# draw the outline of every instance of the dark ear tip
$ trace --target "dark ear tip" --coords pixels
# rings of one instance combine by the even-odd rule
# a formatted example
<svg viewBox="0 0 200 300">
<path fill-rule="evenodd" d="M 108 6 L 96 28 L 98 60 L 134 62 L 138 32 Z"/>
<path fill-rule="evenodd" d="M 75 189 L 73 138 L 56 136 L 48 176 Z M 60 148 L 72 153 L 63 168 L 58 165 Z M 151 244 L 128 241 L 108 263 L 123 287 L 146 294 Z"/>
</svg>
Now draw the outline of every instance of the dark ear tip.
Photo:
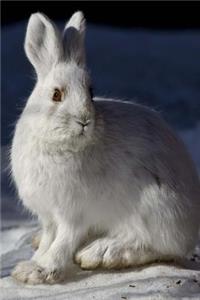
<svg viewBox="0 0 200 300">
<path fill-rule="evenodd" d="M 83 32 L 85 29 L 85 20 L 84 15 L 82 11 L 78 11 L 76 12 L 72 15 L 70 19 L 67 23 L 65 27 L 65 30 L 71 27 L 72 27 L 78 30 L 78 31 Z"/>
<path fill-rule="evenodd" d="M 40 20 L 40 22 L 42 18 L 43 19 L 45 17 L 42 13 L 38 12 L 31 14 L 30 19 L 29 20 L 33 22 L 36 21 Z"/>
<path fill-rule="evenodd" d="M 52 26 L 52 21 L 44 14 L 40 12 L 38 12 L 31 14 L 31 15 L 29 19 L 28 26 L 31 26 L 29 25 L 33 26 L 37 24 L 41 23 L 48 27 L 51 26 Z"/>
<path fill-rule="evenodd" d="M 82 11 L 77 11 L 72 15 L 71 20 L 73 20 L 75 22 L 80 23 L 85 21 L 85 19 L 84 15 Z"/>
</svg>

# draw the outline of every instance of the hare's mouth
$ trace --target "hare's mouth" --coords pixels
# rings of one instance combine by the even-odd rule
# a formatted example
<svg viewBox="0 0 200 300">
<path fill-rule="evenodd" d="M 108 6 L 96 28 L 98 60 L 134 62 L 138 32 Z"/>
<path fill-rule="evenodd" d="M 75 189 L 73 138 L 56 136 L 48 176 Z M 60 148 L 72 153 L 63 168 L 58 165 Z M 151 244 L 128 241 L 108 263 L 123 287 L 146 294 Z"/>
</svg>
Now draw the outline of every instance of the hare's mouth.
<svg viewBox="0 0 200 300">
<path fill-rule="evenodd" d="M 90 131 L 88 127 L 82 127 L 79 132 L 78 135 L 79 136 L 88 136 L 89 132 Z"/>
<path fill-rule="evenodd" d="M 75 126 L 75 131 L 77 136 L 80 137 L 87 137 L 91 135 L 93 130 L 93 122 L 91 121 L 84 122 L 76 121 Z"/>
</svg>

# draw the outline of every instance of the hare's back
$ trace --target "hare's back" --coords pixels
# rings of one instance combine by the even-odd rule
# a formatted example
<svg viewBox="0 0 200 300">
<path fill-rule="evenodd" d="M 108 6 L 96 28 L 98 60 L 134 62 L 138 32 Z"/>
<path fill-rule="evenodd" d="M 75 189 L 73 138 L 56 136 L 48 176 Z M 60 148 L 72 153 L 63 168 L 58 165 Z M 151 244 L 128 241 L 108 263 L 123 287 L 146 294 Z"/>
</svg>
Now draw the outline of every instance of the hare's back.
<svg viewBox="0 0 200 300">
<path fill-rule="evenodd" d="M 186 182 L 193 189 L 200 191 L 199 179 L 194 165 L 183 142 L 173 131 L 161 117 L 158 112 L 145 106 L 134 103 L 109 99 L 97 98 L 95 104 L 97 110 L 103 116 L 105 124 L 105 135 L 107 148 L 111 148 L 116 147 L 131 155 L 133 160 L 140 162 L 141 166 L 152 171 L 158 172 L 162 177 L 171 177 L 171 181 L 176 181 L 176 185 L 183 184 L 180 182 Z"/>
</svg>

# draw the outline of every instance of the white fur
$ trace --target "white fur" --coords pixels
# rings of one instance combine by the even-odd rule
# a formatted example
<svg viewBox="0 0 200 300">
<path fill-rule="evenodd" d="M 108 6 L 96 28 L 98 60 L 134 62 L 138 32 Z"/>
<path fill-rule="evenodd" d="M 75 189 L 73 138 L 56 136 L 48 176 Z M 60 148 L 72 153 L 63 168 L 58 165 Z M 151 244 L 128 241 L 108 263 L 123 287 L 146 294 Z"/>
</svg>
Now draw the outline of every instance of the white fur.
<svg viewBox="0 0 200 300">
<path fill-rule="evenodd" d="M 43 282 L 54 283 L 64 278 L 66 273 L 70 273 L 74 258 L 83 268 L 110 267 L 124 267 L 141 264 L 160 259 L 179 258 L 187 254 L 194 246 L 197 238 L 200 219 L 200 189 L 199 180 L 192 162 L 183 144 L 171 131 L 157 113 L 145 107 L 136 104 L 106 99 L 95 98 L 92 102 L 89 92 L 90 80 L 84 64 L 84 39 L 85 23 L 82 13 L 77 12 L 71 19 L 65 29 L 63 40 L 47 17 L 38 13 L 31 16 L 28 26 L 25 45 L 26 53 L 36 70 L 38 81 L 17 124 L 12 146 L 11 156 L 12 174 L 17 186 L 20 198 L 28 209 L 38 215 L 43 227 L 41 242 L 30 263 L 22 263 L 13 271 L 13 276 L 22 281 L 35 284 Z M 64 95 L 61 103 L 52 102 L 53 88 L 64 89 Z M 90 120 L 83 133 L 82 127 L 77 121 Z M 71 28 L 68 36 L 67 28 Z"/>
</svg>

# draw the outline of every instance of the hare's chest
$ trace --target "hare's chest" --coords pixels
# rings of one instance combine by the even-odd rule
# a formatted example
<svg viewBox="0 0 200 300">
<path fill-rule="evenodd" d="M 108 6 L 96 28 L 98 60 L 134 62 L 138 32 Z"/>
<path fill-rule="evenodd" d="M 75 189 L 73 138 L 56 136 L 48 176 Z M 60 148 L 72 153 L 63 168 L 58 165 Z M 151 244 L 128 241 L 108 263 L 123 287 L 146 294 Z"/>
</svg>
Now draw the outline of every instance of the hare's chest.
<svg viewBox="0 0 200 300">
<path fill-rule="evenodd" d="M 51 211 L 53 205 L 55 207 L 55 200 L 57 201 L 57 205 L 60 200 L 67 193 L 68 187 L 68 182 L 66 174 L 70 173 L 67 170 L 68 168 L 66 160 L 64 157 L 57 155 L 51 155 L 47 152 L 41 150 L 41 148 L 36 145 L 27 142 L 25 145 L 21 145 L 20 150 L 18 149 L 16 150 L 13 161 L 13 172 L 16 184 L 18 189 L 19 195 L 23 202 L 25 206 L 36 212 L 50 209 Z"/>
</svg>

